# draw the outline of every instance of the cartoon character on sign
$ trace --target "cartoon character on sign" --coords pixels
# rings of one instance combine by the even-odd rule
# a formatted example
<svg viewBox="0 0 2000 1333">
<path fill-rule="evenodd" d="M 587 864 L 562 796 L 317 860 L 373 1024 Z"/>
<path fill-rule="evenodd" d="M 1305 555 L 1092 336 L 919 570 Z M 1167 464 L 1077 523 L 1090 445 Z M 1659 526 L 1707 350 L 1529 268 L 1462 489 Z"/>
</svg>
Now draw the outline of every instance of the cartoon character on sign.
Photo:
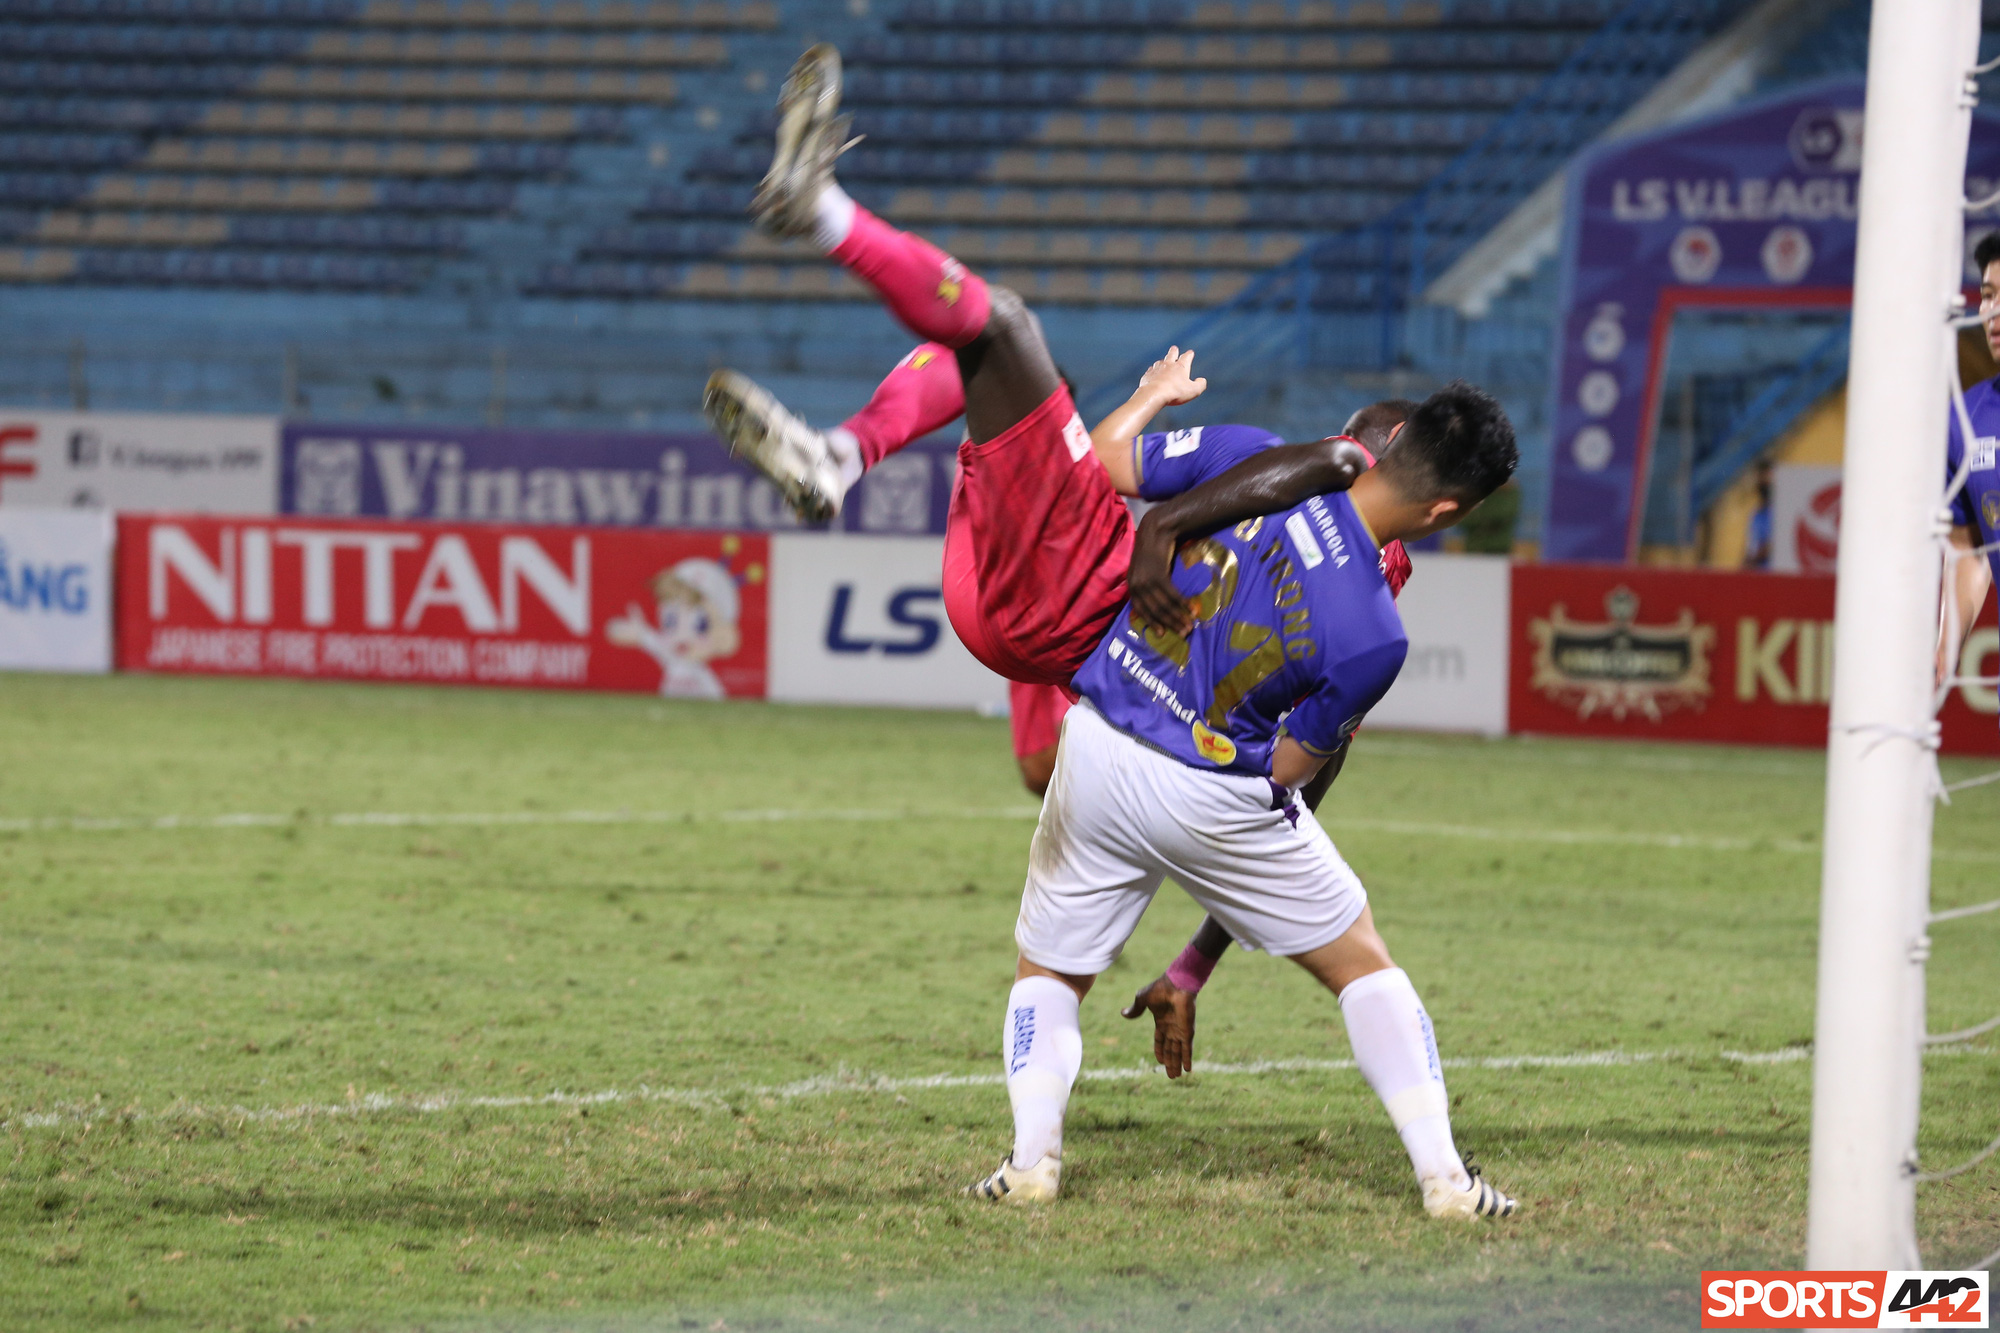
<svg viewBox="0 0 2000 1333">
<path fill-rule="evenodd" d="M 710 663 L 731 657 L 741 648 L 739 577 L 722 561 L 691 556 L 657 573 L 651 583 L 656 613 L 649 618 L 637 604 L 629 604 L 625 615 L 606 625 L 606 638 L 616 646 L 636 648 L 652 657 L 663 671 L 659 692 L 667 697 L 721 699 L 726 692 Z M 743 582 L 758 583 L 763 578 L 763 567 L 753 564 L 741 576 Z M 733 541 L 725 541 L 725 555 L 733 555 Z"/>
</svg>

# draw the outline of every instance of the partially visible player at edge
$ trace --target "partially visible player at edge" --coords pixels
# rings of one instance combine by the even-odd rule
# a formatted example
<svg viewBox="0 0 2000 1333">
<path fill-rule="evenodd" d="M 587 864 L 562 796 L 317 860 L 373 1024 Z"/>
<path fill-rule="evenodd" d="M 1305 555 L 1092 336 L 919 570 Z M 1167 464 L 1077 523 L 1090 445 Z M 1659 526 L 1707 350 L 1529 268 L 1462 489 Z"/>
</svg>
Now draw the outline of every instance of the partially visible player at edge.
<svg viewBox="0 0 2000 1333">
<path fill-rule="evenodd" d="M 908 352 L 879 384 L 864 407 L 831 430 L 819 431 L 797 418 L 767 390 L 739 372 L 723 369 L 714 374 L 704 404 L 733 446 L 748 437 L 786 443 L 806 461 L 805 476 L 828 473 L 802 486 L 797 472 L 778 479 L 788 496 L 810 492 L 825 499 L 837 514 L 847 494 L 866 471 L 913 442 L 947 427 L 964 414 L 964 391 L 955 354 L 938 343 L 925 343 Z M 1038 798 L 1044 794 L 1055 762 L 1060 723 L 1075 697 L 1066 687 L 1009 681 L 1010 723 L 1014 754 L 1025 786 Z M 1387 400 L 1358 410 L 1340 433 L 1361 443 L 1371 462 L 1385 450 L 1415 404 L 1406 400 Z M 1384 570 L 1394 594 L 1406 583 L 1412 566 L 1401 543 L 1390 543 L 1383 551 Z M 1167 371 L 1166 361 L 1182 355 L 1177 347 L 1149 371 L 1138 393 L 1145 394 Z M 1176 997 L 1163 993 L 1158 1000 L 1162 1013 L 1175 1013 Z M 797 505 L 806 517 L 825 513 L 825 508 L 811 502 Z M 770 452 L 746 445 L 741 451 L 754 460 Z"/>
<path fill-rule="evenodd" d="M 2000 574 L 2000 505 L 2000 386 L 2000 376 L 1966 389 L 1964 397 L 1974 436 L 1965 485 L 1952 500 L 1950 541 L 1962 555 L 1946 564 L 1946 596 L 1956 600 L 1958 642 L 1953 642 L 1949 620 L 1941 627 L 1936 677 L 1940 687 L 1959 665 L 1948 656 L 1961 643 L 1982 610 L 1991 584 Z M 1980 313 L 1990 352 L 2000 361 L 2000 232 L 1987 234 L 1975 247 L 1973 257 L 1980 276 Z M 1955 409 L 1948 414 L 1946 476 L 1948 484 L 1966 463 L 1966 444 Z M 1970 554 L 1982 546 L 1990 547 L 1983 561 Z"/>
<path fill-rule="evenodd" d="M 1006 1021 L 1007 1076 L 1016 1129 L 1013 1153 L 971 1192 L 990 1199 L 1053 1200 L 1060 1188 L 1062 1115 L 1081 1060 L 1078 1001 L 1120 949 L 1168 873 L 1242 942 L 1296 959 L 1339 997 L 1357 1062 L 1409 1150 L 1427 1212 L 1446 1218 L 1506 1215 L 1515 1203 L 1465 1167 L 1453 1145 L 1441 1067 L 1422 1002 L 1375 932 L 1361 885 L 1296 798 L 1394 680 L 1408 647 L 1379 566 L 1380 543 L 1442 531 L 1507 479 L 1518 458 L 1509 424 L 1491 397 L 1456 383 L 1421 404 L 1385 465 L 1368 472 L 1351 441 L 1324 452 L 1341 465 L 1301 503 L 1265 504 L 1184 550 L 1157 611 L 1136 580 L 1129 602 L 1120 593 L 1130 555 L 1130 519 L 1116 494 L 1164 498 L 1301 447 L 1239 447 L 1200 435 L 1143 437 L 1115 412 L 1098 440 L 1082 426 L 1034 319 L 1016 294 L 988 286 L 951 257 L 860 210 L 833 181 L 832 164 L 844 145 L 837 54 L 817 46 L 798 61 L 780 97 L 775 157 L 753 207 L 770 232 L 808 236 L 872 287 L 907 328 L 956 350 L 965 389 L 967 433 L 949 527 L 964 530 L 956 560 L 948 530 L 944 592 L 954 627 L 973 654 L 1009 679 L 1062 684 L 1072 663 L 1084 703 L 1070 712 L 1035 841 L 1016 938 L 1022 952 Z"/>
</svg>

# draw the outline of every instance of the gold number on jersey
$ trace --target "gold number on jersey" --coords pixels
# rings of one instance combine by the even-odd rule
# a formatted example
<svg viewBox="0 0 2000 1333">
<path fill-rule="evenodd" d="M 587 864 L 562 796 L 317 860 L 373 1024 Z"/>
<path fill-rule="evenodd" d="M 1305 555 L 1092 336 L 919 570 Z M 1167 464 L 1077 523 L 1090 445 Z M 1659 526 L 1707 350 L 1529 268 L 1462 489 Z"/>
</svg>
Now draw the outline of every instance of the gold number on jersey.
<svg viewBox="0 0 2000 1333">
<path fill-rule="evenodd" d="M 1231 649 L 1248 654 L 1216 685 L 1212 703 L 1205 717 L 1208 727 L 1222 730 L 1229 714 L 1248 693 L 1285 666 L 1286 656 L 1282 642 L 1273 630 L 1259 625 L 1239 622 L 1232 629 L 1230 643 Z"/>
<path fill-rule="evenodd" d="M 1238 623 L 1231 628 L 1230 649 L 1247 655 L 1218 683 L 1205 719 L 1208 726 L 1220 731 L 1229 715 L 1248 693 L 1285 666 L 1286 656 L 1282 641 L 1272 629 L 1249 623 Z M 1241 567 L 1234 551 L 1209 537 L 1185 545 L 1178 554 L 1183 569 L 1205 564 L 1212 572 L 1210 582 L 1193 600 L 1193 619 L 1196 626 L 1217 616 L 1233 603 Z M 1141 630 L 1148 647 L 1184 671 L 1190 659 L 1190 647 L 1185 637 L 1145 622 L 1134 609 L 1130 616 L 1133 627 Z M 1239 536 L 1253 536 L 1262 519 L 1249 523 L 1250 532 Z"/>
<path fill-rule="evenodd" d="M 1235 594 L 1239 571 L 1238 557 L 1232 550 L 1211 538 L 1204 538 L 1184 545 L 1179 552 L 1179 561 L 1183 569 L 1205 564 L 1212 571 L 1209 583 L 1193 600 L 1193 620 L 1196 625 L 1213 618 L 1232 603 Z M 1145 622 L 1134 608 L 1130 616 L 1131 626 L 1141 630 L 1149 648 L 1184 671 L 1189 662 L 1189 645 L 1183 636 Z"/>
</svg>

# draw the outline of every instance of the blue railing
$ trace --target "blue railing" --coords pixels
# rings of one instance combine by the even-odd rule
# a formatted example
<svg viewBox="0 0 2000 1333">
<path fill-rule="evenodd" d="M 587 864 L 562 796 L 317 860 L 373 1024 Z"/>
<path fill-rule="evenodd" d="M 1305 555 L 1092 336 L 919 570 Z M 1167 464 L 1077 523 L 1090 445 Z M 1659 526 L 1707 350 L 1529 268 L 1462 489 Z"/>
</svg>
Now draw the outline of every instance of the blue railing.
<svg viewBox="0 0 2000 1333">
<path fill-rule="evenodd" d="M 1720 443 L 1692 469 L 1689 513 L 1704 514 L 1743 471 L 1758 459 L 1813 405 L 1845 380 L 1847 374 L 1850 326 L 1844 321 L 1832 329 L 1806 352 L 1797 366 L 1765 386 L 1730 423 Z"/>
<path fill-rule="evenodd" d="M 1403 357 L 1403 317 L 1426 285 L 1672 70 L 1701 42 L 1750 6 L 1753 0 L 1634 0 L 1581 44 L 1560 67 L 1426 184 L 1379 219 L 1329 235 L 1287 263 L 1262 274 L 1237 297 L 1189 322 L 1126 372 L 1085 395 L 1085 412 L 1098 415 L 1116 404 L 1167 342 L 1198 348 L 1198 367 L 1214 387 L 1202 405 L 1207 419 L 1266 393 L 1288 372 L 1299 369 L 1382 369 L 1396 365 Z"/>
</svg>

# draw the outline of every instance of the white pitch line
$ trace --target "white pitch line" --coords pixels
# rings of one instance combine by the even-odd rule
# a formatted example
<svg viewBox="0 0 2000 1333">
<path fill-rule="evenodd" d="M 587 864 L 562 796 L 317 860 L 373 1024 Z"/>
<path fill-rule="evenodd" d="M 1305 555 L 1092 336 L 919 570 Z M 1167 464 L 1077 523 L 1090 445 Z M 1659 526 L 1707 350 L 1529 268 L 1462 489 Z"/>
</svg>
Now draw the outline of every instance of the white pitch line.
<svg viewBox="0 0 2000 1333">
<path fill-rule="evenodd" d="M 763 823 L 873 823 L 918 820 L 949 821 L 1029 821 L 1039 817 L 1039 806 L 1020 805 L 995 807 L 812 809 L 785 808 L 689 811 L 356 812 L 323 814 L 232 813 L 208 816 L 0 818 L 0 833 L 126 832 L 294 827 L 387 828 L 583 825 L 671 825 Z M 1726 853 L 1761 851 L 1817 856 L 1822 849 L 1819 841 L 1612 830 L 1480 826 L 1339 816 L 1327 820 L 1330 834 L 1350 832 L 1568 846 L 1606 845 Z M 1934 860 L 2000 864 L 2000 852 L 1966 851 L 1939 848 L 1933 851 Z"/>
<path fill-rule="evenodd" d="M 209 1120 L 276 1123 L 399 1112 L 422 1115 L 453 1111 L 588 1107 L 626 1103 L 665 1103 L 716 1111 L 747 1100 L 789 1100 L 835 1094 L 898 1094 L 902 1092 L 1004 1085 L 1004 1075 L 995 1072 L 894 1077 L 841 1071 L 780 1085 L 708 1089 L 637 1088 L 506 1096 L 445 1094 L 400 1098 L 374 1092 L 341 1102 L 274 1107 L 212 1107 L 180 1102 L 157 1111 L 87 1107 L 24 1113 L 0 1121 L 0 1129 L 56 1128 L 112 1120 L 123 1122 Z M 1710 1059 L 1751 1066 L 1809 1062 L 1809 1048 L 1790 1047 L 1766 1052 L 1606 1051 L 1556 1055 L 1465 1057 L 1441 1061 L 1447 1069 L 1508 1072 L 1529 1069 L 1606 1069 Z M 1278 1073 L 1342 1073 L 1356 1070 L 1354 1060 L 1281 1059 L 1244 1062 L 1197 1062 L 1193 1073 L 1213 1077 L 1255 1076 Z M 1085 1069 L 1080 1076 L 1085 1081 L 1133 1081 L 1157 1076 L 1157 1065 Z M 1990 1056 L 2000 1053 L 1967 1045 L 1926 1050 L 1925 1056 Z"/>
</svg>

